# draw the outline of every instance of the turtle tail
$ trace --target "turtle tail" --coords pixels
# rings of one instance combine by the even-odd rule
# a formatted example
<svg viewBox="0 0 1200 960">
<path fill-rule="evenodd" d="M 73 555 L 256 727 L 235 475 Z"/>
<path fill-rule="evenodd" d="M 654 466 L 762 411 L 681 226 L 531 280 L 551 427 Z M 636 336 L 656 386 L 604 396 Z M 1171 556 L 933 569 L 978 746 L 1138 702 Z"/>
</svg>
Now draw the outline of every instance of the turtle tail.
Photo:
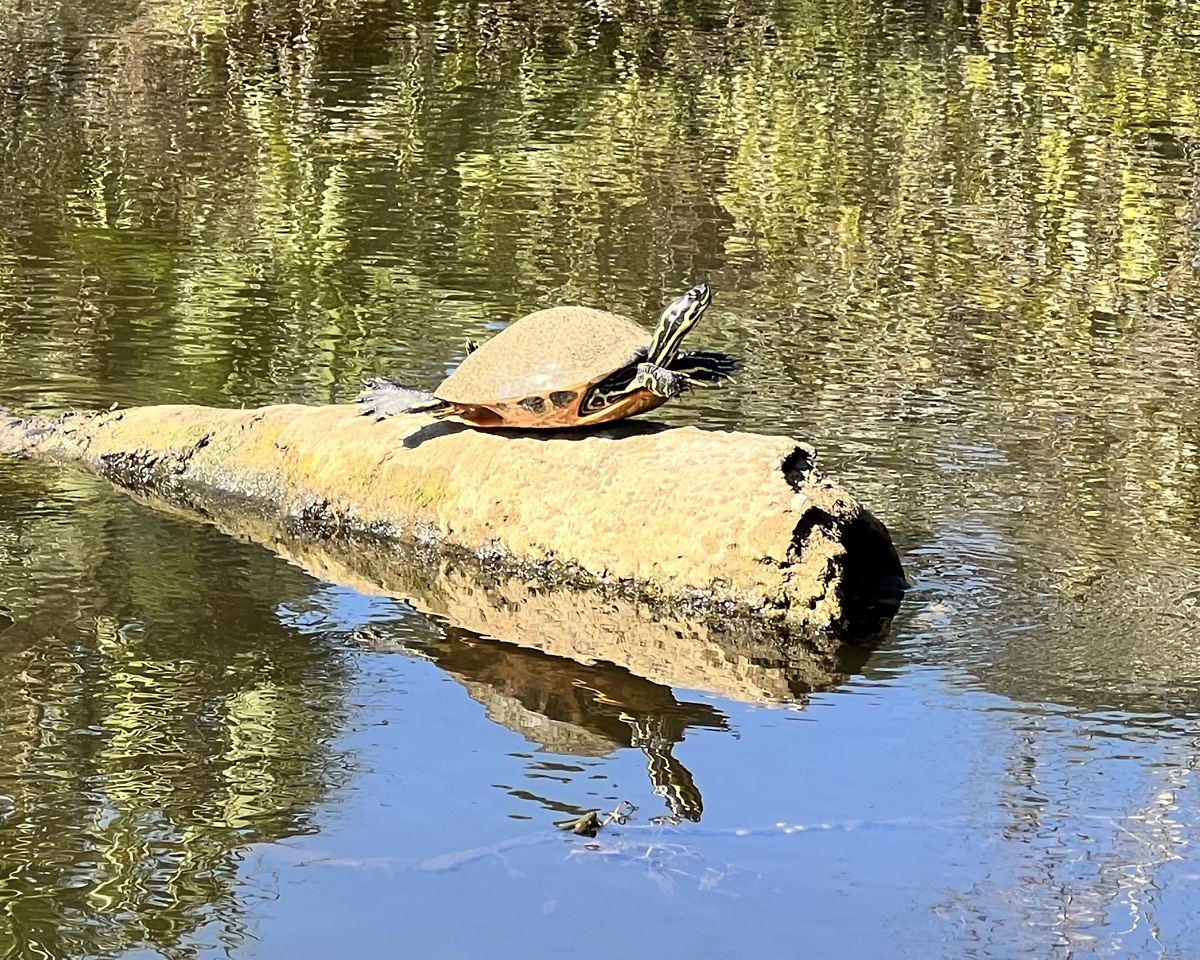
<svg viewBox="0 0 1200 960">
<path fill-rule="evenodd" d="M 396 415 L 425 413 L 435 416 L 445 416 L 450 410 L 452 405 L 438 399 L 429 393 L 412 389 L 387 378 L 373 378 L 364 382 L 364 388 L 357 398 L 357 402 L 366 405 L 361 415 L 374 416 L 379 419 Z"/>
</svg>

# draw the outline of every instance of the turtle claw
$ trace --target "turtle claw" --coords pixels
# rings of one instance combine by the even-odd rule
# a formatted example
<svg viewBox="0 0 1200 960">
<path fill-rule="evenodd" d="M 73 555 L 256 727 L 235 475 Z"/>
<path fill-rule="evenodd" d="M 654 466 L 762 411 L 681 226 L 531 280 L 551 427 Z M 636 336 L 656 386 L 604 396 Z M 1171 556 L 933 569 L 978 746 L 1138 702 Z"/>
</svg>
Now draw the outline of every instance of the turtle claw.
<svg viewBox="0 0 1200 960">
<path fill-rule="evenodd" d="M 688 376 L 648 362 L 639 364 L 637 373 L 630 386 L 648 390 L 657 396 L 666 399 L 672 399 L 679 396 L 688 389 L 690 379 Z"/>
</svg>

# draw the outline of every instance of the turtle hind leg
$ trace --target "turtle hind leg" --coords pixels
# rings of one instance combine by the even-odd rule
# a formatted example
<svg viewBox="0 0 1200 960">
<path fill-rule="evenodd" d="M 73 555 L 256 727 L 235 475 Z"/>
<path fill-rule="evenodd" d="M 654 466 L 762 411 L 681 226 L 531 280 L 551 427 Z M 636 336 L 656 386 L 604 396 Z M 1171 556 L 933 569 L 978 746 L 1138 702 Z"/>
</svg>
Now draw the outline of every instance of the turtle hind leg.
<svg viewBox="0 0 1200 960">
<path fill-rule="evenodd" d="M 704 351 L 692 351 L 682 354 L 668 366 L 670 370 L 685 375 L 690 381 L 699 385 L 709 386 L 732 380 L 732 376 L 738 365 L 738 360 L 732 356 L 723 353 Z"/>
<path fill-rule="evenodd" d="M 412 389 L 387 378 L 373 378 L 364 382 L 364 389 L 355 400 L 364 405 L 363 416 L 374 416 L 379 419 L 396 415 L 424 413 L 436 416 L 445 416 L 451 411 L 452 405 L 438 399 L 429 393 Z"/>
<path fill-rule="evenodd" d="M 676 398 L 686 391 L 691 383 L 688 375 L 648 362 L 638 364 L 637 372 L 630 385 L 631 390 L 641 388 L 665 400 Z"/>
</svg>

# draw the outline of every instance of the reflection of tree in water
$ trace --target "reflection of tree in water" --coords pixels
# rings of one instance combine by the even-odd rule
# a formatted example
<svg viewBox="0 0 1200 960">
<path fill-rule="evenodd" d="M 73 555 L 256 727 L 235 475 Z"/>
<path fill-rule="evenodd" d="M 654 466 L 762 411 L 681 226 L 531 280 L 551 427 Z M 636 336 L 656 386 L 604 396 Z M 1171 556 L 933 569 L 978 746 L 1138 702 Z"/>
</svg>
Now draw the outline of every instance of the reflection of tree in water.
<svg viewBox="0 0 1200 960">
<path fill-rule="evenodd" d="M 100 954 L 144 943 L 170 955 L 188 953 L 184 941 L 208 923 L 231 945 L 244 938 L 237 888 L 239 847 L 304 832 L 312 810 L 345 775 L 327 745 L 343 717 L 344 657 L 315 638 L 284 629 L 271 614 L 278 597 L 308 590 L 308 580 L 254 548 L 237 548 L 209 530 L 166 521 L 119 497 L 95 497 L 96 486 L 79 477 L 5 466 L 0 472 L 0 601 L 13 609 L 0 623 L 0 793 L 12 800 L 0 810 L 0 956 L 14 958 Z"/>
<path fill-rule="evenodd" d="M 999 846 L 991 849 L 987 879 L 942 901 L 935 910 L 965 927 L 965 937 L 980 957 L 1095 955 L 1190 956 L 1182 941 L 1164 941 L 1158 915 L 1159 896 L 1172 884 L 1171 866 L 1186 860 L 1199 810 L 1191 791 L 1197 764 L 1196 733 L 1114 728 L 1110 735 L 1096 733 L 1096 719 L 1054 713 L 1029 718 L 1003 733 L 1014 741 L 1004 749 L 1005 780 L 995 800 L 1002 814 L 998 832 Z M 1186 925 L 1163 924 L 1186 938 Z"/>
<path fill-rule="evenodd" d="M 905 629 L 948 635 L 950 643 L 907 652 L 906 656 L 943 664 L 951 648 L 956 666 L 969 672 L 987 691 L 1017 702 L 1050 702 L 1088 713 L 1115 711 L 1126 715 L 1126 723 L 1139 728 L 1147 715 L 1194 716 L 1200 709 L 1200 649 L 1195 640 L 1200 627 L 1200 598 L 1195 571 L 1200 568 L 1200 553 L 1195 546 L 1159 544 L 1154 552 L 1135 549 L 1104 560 L 1089 577 L 1072 576 L 1066 568 L 1075 560 L 1059 540 L 1048 544 L 1034 557 L 997 540 L 970 545 L 974 560 L 986 558 L 986 569 L 971 572 L 963 562 L 953 580 L 939 571 L 933 601 L 910 606 Z M 870 670 L 884 669 L 887 656 L 873 660 Z"/>
</svg>

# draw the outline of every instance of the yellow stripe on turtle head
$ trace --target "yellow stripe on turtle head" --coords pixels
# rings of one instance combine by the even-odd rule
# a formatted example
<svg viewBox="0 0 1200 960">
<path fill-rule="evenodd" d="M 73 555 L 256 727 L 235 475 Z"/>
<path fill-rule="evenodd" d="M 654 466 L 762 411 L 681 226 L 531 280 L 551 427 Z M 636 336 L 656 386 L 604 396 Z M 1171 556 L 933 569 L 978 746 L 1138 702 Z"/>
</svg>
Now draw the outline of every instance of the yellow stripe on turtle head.
<svg viewBox="0 0 1200 960">
<path fill-rule="evenodd" d="M 648 361 L 659 366 L 667 366 L 677 355 L 683 340 L 694 327 L 712 302 L 713 296 L 708 284 L 702 283 L 693 287 L 663 311 L 647 357 Z"/>
</svg>

